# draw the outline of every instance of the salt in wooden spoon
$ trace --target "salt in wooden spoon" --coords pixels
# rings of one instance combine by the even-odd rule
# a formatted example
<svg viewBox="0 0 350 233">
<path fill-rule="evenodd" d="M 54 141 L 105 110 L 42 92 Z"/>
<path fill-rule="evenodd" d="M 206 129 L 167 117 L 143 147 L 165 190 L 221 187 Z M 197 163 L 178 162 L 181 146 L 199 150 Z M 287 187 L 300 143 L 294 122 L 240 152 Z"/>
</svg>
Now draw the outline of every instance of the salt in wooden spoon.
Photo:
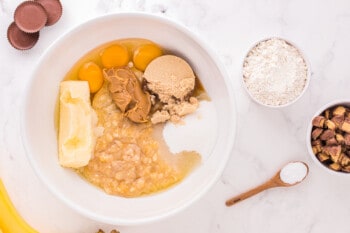
<svg viewBox="0 0 350 233">
<path fill-rule="evenodd" d="M 294 162 L 290 162 L 281 168 L 271 179 L 264 183 L 250 190 L 232 198 L 226 201 L 226 206 L 231 206 L 239 202 L 259 193 L 270 188 L 279 187 L 289 187 L 298 184 L 304 180 L 308 174 L 309 170 L 308 166 L 305 162 L 295 161 Z"/>
</svg>

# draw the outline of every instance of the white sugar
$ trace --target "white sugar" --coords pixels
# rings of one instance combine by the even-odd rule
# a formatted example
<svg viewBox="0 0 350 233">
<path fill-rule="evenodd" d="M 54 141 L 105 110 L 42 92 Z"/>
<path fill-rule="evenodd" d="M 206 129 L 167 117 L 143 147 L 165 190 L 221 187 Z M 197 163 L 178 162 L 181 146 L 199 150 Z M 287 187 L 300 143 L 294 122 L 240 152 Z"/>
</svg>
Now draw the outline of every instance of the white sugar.
<svg viewBox="0 0 350 233">
<path fill-rule="evenodd" d="M 307 168 L 305 164 L 301 162 L 292 162 L 283 167 L 280 173 L 280 177 L 283 182 L 289 184 L 294 184 L 303 180 L 307 174 Z"/>
</svg>

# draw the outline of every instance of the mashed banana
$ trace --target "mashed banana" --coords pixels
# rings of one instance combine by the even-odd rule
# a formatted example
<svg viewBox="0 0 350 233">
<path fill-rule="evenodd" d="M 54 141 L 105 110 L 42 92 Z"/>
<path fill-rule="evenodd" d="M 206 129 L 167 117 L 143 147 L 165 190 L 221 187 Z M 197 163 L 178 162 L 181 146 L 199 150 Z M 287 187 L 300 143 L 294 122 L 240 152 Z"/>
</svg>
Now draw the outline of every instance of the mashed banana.
<svg viewBox="0 0 350 233">
<path fill-rule="evenodd" d="M 95 96 L 92 105 L 98 116 L 99 121 L 98 125 L 103 131 L 102 136 L 97 138 L 94 155 L 87 166 L 83 167 L 79 171 L 84 177 L 92 183 L 104 189 L 107 193 L 121 196 L 132 197 L 154 192 L 168 187 L 184 178 L 192 168 L 200 162 L 200 155 L 196 152 L 183 152 L 174 156 L 160 143 L 154 137 L 153 127 L 150 122 L 139 124 L 134 123 L 124 117 L 122 112 L 116 107 L 108 90 L 108 84 L 105 84 Z"/>
</svg>

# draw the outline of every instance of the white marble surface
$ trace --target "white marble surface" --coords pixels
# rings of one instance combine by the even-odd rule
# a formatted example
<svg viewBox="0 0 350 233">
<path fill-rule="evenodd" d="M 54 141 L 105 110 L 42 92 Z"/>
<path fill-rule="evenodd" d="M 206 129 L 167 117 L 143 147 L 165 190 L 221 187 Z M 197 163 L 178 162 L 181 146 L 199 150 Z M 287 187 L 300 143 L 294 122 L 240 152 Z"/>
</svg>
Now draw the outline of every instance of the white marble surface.
<svg viewBox="0 0 350 233">
<path fill-rule="evenodd" d="M 309 157 L 305 143 L 305 135 L 308 122 L 315 111 L 327 102 L 340 98 L 350 98 L 350 68 L 349 64 L 350 44 L 350 1 L 346 0 L 216 0 L 85 0 L 62 0 L 64 13 L 60 21 L 54 26 L 43 30 L 38 44 L 31 50 L 24 52 L 15 51 L 7 42 L 6 36 L 7 27 L 13 19 L 12 13 L 21 0 L 0 0 L 0 104 L 1 108 L 0 121 L 0 175 L 17 209 L 30 224 L 42 233 L 82 233 L 95 232 L 99 228 L 109 230 L 115 227 L 123 233 L 149 232 L 156 233 L 168 232 L 201 233 L 223 232 L 252 233 L 256 232 L 321 233 L 331 232 L 344 233 L 349 232 L 348 224 L 350 215 L 350 178 L 333 176 L 320 169 Z M 79 215 L 55 198 L 39 180 L 28 162 L 21 143 L 19 128 L 19 112 L 23 91 L 40 56 L 57 37 L 71 28 L 89 19 L 108 13 L 123 11 L 141 11 L 164 15 L 183 24 L 200 36 L 214 48 L 230 74 L 234 87 L 238 113 L 238 125 L 235 146 L 226 168 L 220 179 L 204 197 L 179 214 L 158 222 L 140 226 L 111 226 L 96 222 Z M 240 82 L 240 67 L 245 52 L 256 41 L 269 36 L 281 36 L 294 42 L 304 51 L 312 67 L 312 75 L 309 88 L 303 97 L 295 104 L 280 110 L 271 110 L 255 104 L 244 91 Z M 226 199 L 258 184 L 273 175 L 280 166 L 290 160 L 302 160 L 310 164 L 310 174 L 303 184 L 287 189 L 282 188 L 270 190 L 229 208 L 224 205 Z"/>
</svg>

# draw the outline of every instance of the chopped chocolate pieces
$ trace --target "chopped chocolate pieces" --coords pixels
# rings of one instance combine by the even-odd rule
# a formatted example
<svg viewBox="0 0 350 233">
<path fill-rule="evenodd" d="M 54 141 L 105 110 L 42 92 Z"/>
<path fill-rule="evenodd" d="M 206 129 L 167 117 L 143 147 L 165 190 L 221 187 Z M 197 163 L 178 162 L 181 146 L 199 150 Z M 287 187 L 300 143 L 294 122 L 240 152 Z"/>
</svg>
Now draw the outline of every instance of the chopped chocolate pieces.
<svg viewBox="0 0 350 233">
<path fill-rule="evenodd" d="M 350 146 L 350 134 L 349 133 L 345 133 L 344 136 L 343 135 L 345 145 Z"/>
<path fill-rule="evenodd" d="M 328 108 L 326 111 L 325 109 L 324 115 L 326 119 L 330 119 L 330 111 Z"/>
<path fill-rule="evenodd" d="M 328 119 L 328 120 L 325 121 L 325 124 L 327 128 L 331 130 L 335 130 L 336 126 L 334 122 Z"/>
<path fill-rule="evenodd" d="M 321 145 L 315 145 L 317 146 L 313 146 L 312 149 L 314 154 L 316 154 L 322 151 Z"/>
<path fill-rule="evenodd" d="M 323 113 L 315 117 L 312 121 L 312 125 L 311 140 L 312 150 L 315 155 L 321 163 L 333 170 L 341 172 L 350 173 L 350 107 L 339 105 L 325 110 Z"/>
<path fill-rule="evenodd" d="M 340 164 L 344 167 L 350 165 L 350 159 L 346 154 L 342 153 L 341 156 L 340 160 Z"/>
<path fill-rule="evenodd" d="M 340 127 L 341 130 L 346 132 L 349 133 L 350 133 L 350 120 L 349 118 L 345 118 L 344 122 L 343 123 Z"/>
<path fill-rule="evenodd" d="M 340 105 L 340 106 L 335 107 L 332 112 L 333 115 L 336 116 L 340 116 L 338 115 L 344 116 L 345 112 L 346 112 L 346 108 L 345 107 Z"/>
<path fill-rule="evenodd" d="M 341 166 L 337 163 L 333 163 L 329 165 L 329 169 L 330 168 L 333 170 L 337 171 L 341 170 Z"/>
<path fill-rule="evenodd" d="M 320 139 L 324 141 L 326 141 L 332 138 L 334 138 L 335 134 L 335 131 L 333 130 L 328 129 L 324 131 L 323 131 L 321 135 L 320 134 Z"/>
<path fill-rule="evenodd" d="M 325 117 L 323 116 L 316 116 L 313 120 L 312 122 L 313 126 L 321 128 L 323 128 L 325 121 Z"/>
<path fill-rule="evenodd" d="M 322 153 L 318 153 L 317 156 L 317 158 L 322 162 L 329 162 L 330 160 L 330 156 L 326 154 L 321 152 Z"/>
<path fill-rule="evenodd" d="M 334 122 L 337 128 L 338 128 L 343 124 L 344 120 L 344 116 L 333 116 L 335 117 L 331 118 L 332 122 Z"/>
<path fill-rule="evenodd" d="M 120 232 L 114 229 L 115 230 L 110 231 L 110 233 L 120 233 Z M 99 229 L 97 233 L 105 233 L 103 230 Z"/>
<path fill-rule="evenodd" d="M 337 145 L 338 143 L 338 142 L 335 137 L 333 137 L 327 140 L 326 141 L 326 145 L 328 146 Z"/>
<path fill-rule="evenodd" d="M 345 139 L 343 135 L 339 133 L 337 133 L 335 137 L 338 143 L 341 144 L 345 143 Z"/>
<path fill-rule="evenodd" d="M 312 136 L 311 134 L 313 140 L 319 139 L 317 138 L 322 134 L 323 130 L 324 129 L 319 128 L 315 128 L 312 132 Z"/>
<path fill-rule="evenodd" d="M 336 146 L 325 146 L 320 150 L 324 153 L 331 156 L 339 156 L 341 153 L 341 149 L 342 149 L 340 145 Z"/>
</svg>

